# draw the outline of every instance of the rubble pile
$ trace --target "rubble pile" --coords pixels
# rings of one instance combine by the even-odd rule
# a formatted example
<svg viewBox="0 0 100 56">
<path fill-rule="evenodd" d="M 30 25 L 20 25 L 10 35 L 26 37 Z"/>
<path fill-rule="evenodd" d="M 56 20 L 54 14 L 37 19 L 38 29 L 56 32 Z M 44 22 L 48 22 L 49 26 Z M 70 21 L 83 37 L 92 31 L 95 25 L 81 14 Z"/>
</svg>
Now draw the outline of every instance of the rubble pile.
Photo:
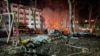
<svg viewBox="0 0 100 56">
<path fill-rule="evenodd" d="M 40 45 L 36 48 L 31 48 L 33 49 L 29 48 L 27 49 L 31 49 L 27 51 L 27 53 L 24 52 L 23 54 L 23 50 L 24 49 L 19 48 L 21 47 L 15 46 L 16 47 L 8 46 L 3 47 L 0 49 L 3 49 L 3 51 L 1 51 L 0 55 L 3 54 L 4 56 L 4 54 L 8 56 L 12 56 L 10 55 L 15 56 L 17 52 L 18 53 L 20 53 L 16 55 L 18 56 L 23 55 L 21 54 L 25 55 L 29 55 L 29 56 L 33 55 L 42 56 L 100 56 L 100 48 L 99 39 L 98 41 L 89 39 L 82 38 L 84 39 L 70 39 L 69 43 L 67 44 L 66 42 L 68 41 L 65 39 L 61 39 L 55 40 L 51 42 L 47 43 L 42 43 L 44 44 Z M 12 55 L 13 54 L 15 55 Z"/>
</svg>

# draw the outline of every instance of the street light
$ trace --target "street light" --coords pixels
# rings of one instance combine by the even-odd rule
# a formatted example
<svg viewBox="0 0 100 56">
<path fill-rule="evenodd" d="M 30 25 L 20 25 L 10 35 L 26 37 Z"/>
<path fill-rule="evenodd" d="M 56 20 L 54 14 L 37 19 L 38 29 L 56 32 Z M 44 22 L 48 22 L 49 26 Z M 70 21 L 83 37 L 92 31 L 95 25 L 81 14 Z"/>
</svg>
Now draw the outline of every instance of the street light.
<svg viewBox="0 0 100 56">
<path fill-rule="evenodd" d="M 88 22 L 88 20 L 85 20 L 85 22 Z"/>
</svg>

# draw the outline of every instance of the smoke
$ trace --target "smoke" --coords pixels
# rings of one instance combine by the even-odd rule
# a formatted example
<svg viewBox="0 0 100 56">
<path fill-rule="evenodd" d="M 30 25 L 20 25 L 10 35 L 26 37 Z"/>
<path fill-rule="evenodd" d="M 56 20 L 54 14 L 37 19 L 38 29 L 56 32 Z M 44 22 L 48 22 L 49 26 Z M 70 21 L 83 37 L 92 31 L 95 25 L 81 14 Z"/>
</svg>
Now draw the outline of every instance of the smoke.
<svg viewBox="0 0 100 56">
<path fill-rule="evenodd" d="M 58 11 L 63 10 L 69 9 L 68 8 L 68 0 L 37 0 L 37 7 L 41 9 L 45 9 L 43 8 L 48 7 L 53 10 L 60 10 Z"/>
<path fill-rule="evenodd" d="M 48 28 L 51 29 L 55 29 L 60 30 L 64 28 L 68 27 L 69 23 L 69 18 L 68 20 L 69 16 L 68 18 L 69 14 L 68 11 L 69 13 L 68 8 L 68 4 L 67 0 L 44 0 L 40 3 L 38 3 L 42 5 L 39 7 L 43 7 L 42 10 L 42 15 L 41 15 L 44 19 L 45 28 L 48 29 Z M 44 1 L 44 2 L 43 3 L 43 1 Z M 44 5 L 45 5 L 45 6 L 44 7 Z"/>
<path fill-rule="evenodd" d="M 67 27 L 69 19 L 68 21 L 68 11 L 66 10 L 61 11 L 55 10 L 53 10 L 48 7 L 47 7 L 43 9 L 42 14 L 43 19 L 44 17 L 45 28 L 54 29 L 62 29 L 63 27 Z"/>
</svg>

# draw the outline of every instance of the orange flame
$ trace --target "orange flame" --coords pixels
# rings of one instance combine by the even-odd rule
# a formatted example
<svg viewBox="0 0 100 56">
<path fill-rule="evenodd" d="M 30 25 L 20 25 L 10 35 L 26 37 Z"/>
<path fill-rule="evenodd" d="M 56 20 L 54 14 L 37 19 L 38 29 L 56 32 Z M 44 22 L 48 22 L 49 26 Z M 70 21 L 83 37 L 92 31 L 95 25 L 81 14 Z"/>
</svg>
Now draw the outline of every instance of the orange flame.
<svg viewBox="0 0 100 56">
<path fill-rule="evenodd" d="M 52 29 L 60 29 L 65 28 L 63 27 L 64 23 L 63 25 L 63 19 L 66 19 L 66 24 L 65 22 L 66 26 L 65 27 L 69 27 L 67 26 L 69 21 L 68 18 L 68 14 L 67 10 L 65 11 L 56 11 L 52 10 L 49 8 L 44 8 L 44 10 L 42 12 L 42 16 L 45 20 L 44 24 L 45 22 L 45 28 L 49 29 L 47 28 Z"/>
</svg>

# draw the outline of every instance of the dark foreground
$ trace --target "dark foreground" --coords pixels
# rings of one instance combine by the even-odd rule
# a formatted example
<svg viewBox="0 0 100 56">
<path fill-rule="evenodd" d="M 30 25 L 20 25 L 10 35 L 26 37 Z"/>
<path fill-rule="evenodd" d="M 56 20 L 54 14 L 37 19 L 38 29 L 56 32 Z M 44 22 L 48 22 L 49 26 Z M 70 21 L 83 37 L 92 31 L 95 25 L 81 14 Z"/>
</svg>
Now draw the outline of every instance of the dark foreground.
<svg viewBox="0 0 100 56">
<path fill-rule="evenodd" d="M 2 41 L 0 41 L 0 56 L 100 56 L 100 38 L 92 37 L 93 38 L 88 37 L 90 38 L 81 38 L 79 39 L 71 38 L 68 44 L 66 44 L 66 41 L 68 40 L 64 39 L 58 39 L 53 41 L 49 43 L 43 44 L 31 50 L 35 50 L 35 52 L 21 52 L 17 54 L 8 54 L 8 52 L 4 52 L 4 51 L 7 47 L 11 45 L 12 44 L 7 44 L 6 42 Z"/>
</svg>

